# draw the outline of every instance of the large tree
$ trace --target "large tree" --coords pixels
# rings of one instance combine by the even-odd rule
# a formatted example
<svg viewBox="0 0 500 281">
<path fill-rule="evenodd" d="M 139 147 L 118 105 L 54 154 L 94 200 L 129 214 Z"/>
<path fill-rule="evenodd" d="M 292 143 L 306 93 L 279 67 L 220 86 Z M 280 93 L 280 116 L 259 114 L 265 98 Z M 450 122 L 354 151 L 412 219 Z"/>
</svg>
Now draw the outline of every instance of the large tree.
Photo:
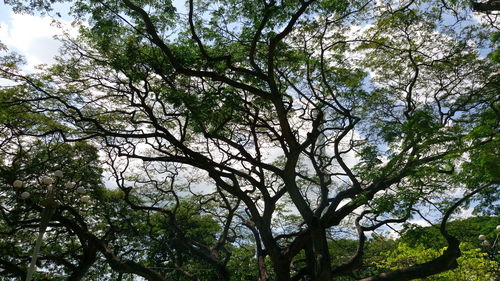
<svg viewBox="0 0 500 281">
<path fill-rule="evenodd" d="M 73 1 L 72 12 L 82 23 L 78 38 L 67 38 L 58 63 L 34 74 L 26 75 L 17 69 L 18 57 L 8 55 L 2 60 L 1 77 L 14 82 L 3 90 L 11 98 L 3 105 L 26 106 L 26 110 L 59 121 L 47 125 L 43 131 L 69 142 L 91 139 L 105 148 L 118 186 L 132 208 L 165 216 L 177 244 L 213 269 L 219 280 L 232 280 L 227 266 L 232 254 L 231 246 L 240 241 L 254 241 L 260 280 L 331 280 L 345 276 L 365 280 L 407 280 L 422 278 L 454 268 L 460 255 L 459 241 L 446 231 L 446 222 L 457 209 L 476 199 L 475 205 L 498 212 L 499 140 L 498 65 L 484 56 L 492 46 L 488 36 L 495 22 L 481 25 L 464 3 L 459 1 L 316 1 L 312 0 L 262 1 L 188 1 L 180 12 L 168 1 L 124 1 Z M 379 230 L 391 224 L 402 223 L 412 218 L 441 221 L 440 232 L 449 245 L 443 253 L 429 261 L 375 275 L 356 270 L 364 264 L 365 232 Z M 220 227 L 215 235 L 210 231 L 193 234 L 179 226 L 180 201 L 183 196 L 196 197 L 194 210 L 203 214 L 212 214 Z M 118 258 L 106 247 L 104 253 L 115 271 L 138 274 L 149 280 L 166 280 L 166 276 L 138 256 L 136 262 Z M 327 245 L 350 226 L 359 237 L 357 248 L 350 257 L 335 257 Z M 29 6 L 13 0 L 19 9 L 51 11 L 46 1 L 30 1 Z M 178 271 L 190 277 L 190 267 L 176 264 Z M 150 236 L 162 235 L 161 227 L 151 228 Z M 266 267 L 266 256 L 270 261 L 272 271 Z"/>
</svg>

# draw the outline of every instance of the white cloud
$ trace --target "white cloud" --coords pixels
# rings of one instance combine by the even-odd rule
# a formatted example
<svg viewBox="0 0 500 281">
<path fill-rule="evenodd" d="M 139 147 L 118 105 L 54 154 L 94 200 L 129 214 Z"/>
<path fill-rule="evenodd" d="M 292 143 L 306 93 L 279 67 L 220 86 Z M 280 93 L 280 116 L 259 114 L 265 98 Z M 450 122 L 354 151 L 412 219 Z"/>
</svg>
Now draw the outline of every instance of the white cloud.
<svg viewBox="0 0 500 281">
<path fill-rule="evenodd" d="M 72 34 L 76 34 L 76 28 L 72 27 L 70 23 L 63 20 L 59 20 L 60 26 L 50 17 L 43 17 L 24 14 L 16 14 L 10 11 L 10 21 L 4 18 L 0 23 L 0 41 L 7 46 L 10 50 L 17 52 L 26 57 L 27 63 L 25 70 L 29 71 L 33 71 L 35 66 L 39 64 L 50 64 L 54 62 L 54 57 L 58 54 L 59 48 L 63 45 L 53 37 L 57 35 L 62 35 L 64 30 L 68 31 Z"/>
</svg>

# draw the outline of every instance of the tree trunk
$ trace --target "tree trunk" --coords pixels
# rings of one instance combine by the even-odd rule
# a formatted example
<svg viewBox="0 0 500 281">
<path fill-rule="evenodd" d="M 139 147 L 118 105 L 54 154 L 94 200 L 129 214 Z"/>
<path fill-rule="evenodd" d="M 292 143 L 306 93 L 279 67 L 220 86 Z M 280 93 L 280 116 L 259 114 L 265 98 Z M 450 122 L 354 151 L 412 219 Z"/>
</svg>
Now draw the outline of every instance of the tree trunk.
<svg viewBox="0 0 500 281">
<path fill-rule="evenodd" d="M 258 281 L 268 281 L 269 279 L 269 277 L 265 263 L 265 256 L 261 254 L 258 254 L 258 263 L 259 273 L 259 277 Z"/>
<path fill-rule="evenodd" d="M 216 266 L 216 270 L 218 279 L 218 281 L 228 281 L 230 280 L 229 273 L 227 270 L 225 265 L 221 264 L 220 264 Z"/>
<path fill-rule="evenodd" d="M 489 13 L 500 10 L 500 0 L 489 0 L 491 1 L 484 2 L 480 2 L 472 1 L 471 4 L 472 8 L 476 11 L 478 12 Z"/>
<path fill-rule="evenodd" d="M 332 281 L 332 274 L 331 261 L 326 238 L 326 234 L 324 229 L 320 227 L 311 227 L 310 232 L 310 239 L 311 246 L 308 251 L 306 251 L 307 264 L 311 271 L 311 276 L 313 280 L 318 281 Z"/>
<path fill-rule="evenodd" d="M 274 260 L 271 256 L 272 260 L 275 274 L 276 278 L 274 279 L 277 281 L 290 281 L 290 263 L 287 258 L 286 260 L 284 257 L 275 259 Z"/>
</svg>

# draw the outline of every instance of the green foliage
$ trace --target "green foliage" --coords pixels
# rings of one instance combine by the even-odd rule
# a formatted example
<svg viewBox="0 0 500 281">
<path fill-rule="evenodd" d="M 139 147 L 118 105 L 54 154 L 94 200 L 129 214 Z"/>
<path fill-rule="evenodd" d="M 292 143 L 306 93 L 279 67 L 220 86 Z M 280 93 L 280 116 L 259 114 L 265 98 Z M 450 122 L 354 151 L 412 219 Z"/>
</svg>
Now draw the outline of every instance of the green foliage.
<svg viewBox="0 0 500 281">
<path fill-rule="evenodd" d="M 500 46 L 499 48 L 500 42 L 500 32 L 496 31 L 491 35 L 491 42 L 493 46 L 496 46 L 496 49 L 495 49 L 489 54 L 488 55 L 491 61 L 492 61 L 495 63 L 500 64 Z"/>
<path fill-rule="evenodd" d="M 452 221 L 447 224 L 447 228 L 452 235 L 462 242 L 479 247 L 481 241 L 477 240 L 480 234 L 486 235 L 490 241 L 494 241 L 497 233 L 495 229 L 500 223 L 500 217 L 485 217 L 474 217 L 461 220 Z M 412 247 L 417 245 L 421 245 L 426 248 L 431 248 L 437 250 L 446 246 L 446 241 L 440 234 L 438 226 L 428 227 L 424 227 L 413 225 L 407 229 L 406 229 L 399 241 Z"/>
<path fill-rule="evenodd" d="M 31 143 L 16 146 L 15 141 L 9 144 L 18 149 L 13 151 L 12 157 L 6 158 L 0 164 L 0 199 L 3 205 L 2 218 L 0 222 L 0 255 L 3 262 L 8 261 L 12 263 L 12 267 L 7 267 L 1 275 L 5 278 L 13 278 L 18 280 L 25 277 L 19 274 L 14 268 L 25 270 L 28 264 L 37 234 L 42 208 L 37 204 L 46 197 L 46 186 L 40 182 L 40 177 L 48 175 L 54 177 L 55 198 L 60 204 L 80 209 L 90 217 L 98 218 L 101 214 L 88 210 L 84 206 L 79 200 L 81 195 L 72 190 L 63 189 L 66 182 L 76 182 L 78 187 L 84 187 L 90 194 L 94 194 L 102 188 L 101 177 L 102 170 L 100 167 L 96 148 L 84 142 L 72 143 L 46 143 L 39 140 Z M 40 261 L 38 267 L 49 270 L 51 280 L 64 280 L 64 276 L 69 276 L 74 268 L 68 267 L 68 264 L 77 263 L 83 254 L 82 243 L 75 235 L 63 227 L 54 224 L 51 219 L 39 256 Z M 44 280 L 49 277 L 49 273 L 37 272 L 34 280 Z M 19 189 L 13 188 L 11 183 L 15 180 L 23 180 L 23 187 Z M 64 177 L 56 178 L 52 174 L 57 170 L 63 171 Z M 31 197 L 22 201 L 20 194 L 28 191 Z M 99 222 L 95 221 L 90 227 L 97 229 Z"/>
<path fill-rule="evenodd" d="M 200 214 L 193 202 L 185 201 L 176 208 L 175 221 L 163 214 L 158 213 L 150 217 L 147 226 L 143 226 L 148 231 L 144 234 L 148 236 L 147 249 L 145 263 L 158 268 L 164 268 L 164 275 L 175 280 L 191 280 L 176 270 L 177 267 L 182 268 L 188 272 L 192 272 L 194 276 L 200 280 L 211 280 L 216 277 L 216 273 L 211 267 L 211 265 L 195 254 L 186 243 L 187 239 L 195 241 L 201 245 L 213 246 L 216 242 L 216 236 L 220 231 L 220 225 L 209 215 Z"/>
<path fill-rule="evenodd" d="M 330 279 L 331 267 L 349 260 L 357 245 L 353 240 L 326 235 L 335 230 L 350 233 L 356 215 L 366 227 L 385 219 L 409 220 L 417 208 L 437 207 L 444 214 L 463 196 L 484 188 L 463 205 L 484 214 L 498 215 L 500 173 L 497 35 L 490 26 L 479 25 L 462 1 L 389 1 L 303 0 L 263 1 L 224 0 L 187 2 L 188 13 L 179 13 L 170 1 L 123 0 L 119 1 L 71 0 L 71 15 L 82 23 L 77 37 L 63 39 L 64 47 L 55 64 L 28 76 L 21 73 L 23 58 L 7 52 L 0 59 L 0 77 L 13 83 L 0 89 L 1 208 L 0 233 L 16 233 L 17 240 L 8 236 L 0 244 L 3 253 L 12 248 L 11 260 L 23 270 L 45 192 L 40 183 L 40 176 L 62 169 L 67 180 L 85 188 L 93 203 L 85 206 L 72 190 L 57 192 L 57 199 L 65 203 L 56 211 L 59 221 L 51 226 L 45 251 L 50 254 L 62 253 L 67 262 L 46 258 L 42 265 L 57 278 L 72 273 L 71 267 L 89 256 L 93 265 L 86 269 L 89 280 L 120 279 L 122 274 L 155 268 L 168 280 L 251 280 L 259 277 L 254 247 L 264 247 L 271 280 L 299 279 L 308 280 Z M 439 255 L 444 245 L 435 228 L 407 230 L 397 246 L 392 239 L 375 235 L 366 242 L 365 267 L 338 278 L 362 277 L 423 262 Z M 476 248 L 466 246 L 459 270 L 434 277 L 439 280 L 492 274 L 492 265 Z M 100 155 L 93 144 L 104 147 L 119 189 L 110 190 L 102 185 Z M 48 12 L 53 4 L 66 1 L 11 0 L 17 11 Z M 472 221 L 450 223 L 450 231 L 460 237 L 458 229 L 486 230 Z M 22 190 L 11 189 L 12 182 L 20 177 L 26 183 Z M 103 256 L 88 255 L 94 240 Z M 89 231 L 84 238 L 74 233 L 78 227 Z M 31 197 L 25 201 L 20 198 L 21 191 L 30 191 Z M 494 50 L 487 59 L 480 54 L 488 47 Z"/>
<path fill-rule="evenodd" d="M 232 248 L 231 252 L 232 252 L 231 258 L 227 265 L 228 269 L 231 273 L 231 280 L 239 281 L 254 280 L 258 279 L 257 261 L 255 257 L 255 251 L 254 246 L 250 244 L 251 245 L 240 245 L 237 247 Z"/>
<path fill-rule="evenodd" d="M 457 260 L 458 264 L 458 268 L 450 271 L 432 276 L 425 279 L 426 280 L 446 281 L 450 280 L 470 281 L 468 280 L 487 281 L 494 280 L 499 274 L 498 270 L 499 266 L 498 262 L 487 259 L 486 254 L 479 249 L 470 246 L 470 244 L 465 244 L 461 247 L 462 255 Z M 410 246 L 404 243 L 399 243 L 396 249 L 383 253 L 384 259 L 373 263 L 381 270 L 394 270 L 429 261 L 434 258 L 438 257 L 445 249 L 438 249 L 426 248 L 421 245 Z"/>
<path fill-rule="evenodd" d="M 384 253 L 384 259 L 374 263 L 378 268 L 383 269 L 394 270 L 411 266 L 417 264 L 425 263 L 437 257 L 441 254 L 439 250 L 428 249 L 420 245 L 418 245 L 411 247 L 408 245 L 403 243 L 399 243 L 395 249 Z"/>
</svg>

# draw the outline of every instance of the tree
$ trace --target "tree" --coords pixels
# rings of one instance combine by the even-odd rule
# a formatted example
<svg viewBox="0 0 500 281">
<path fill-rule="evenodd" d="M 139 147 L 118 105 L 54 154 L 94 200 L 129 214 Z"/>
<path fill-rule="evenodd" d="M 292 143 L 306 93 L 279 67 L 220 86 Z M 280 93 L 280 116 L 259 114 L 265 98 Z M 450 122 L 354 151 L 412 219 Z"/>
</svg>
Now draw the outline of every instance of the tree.
<svg viewBox="0 0 500 281">
<path fill-rule="evenodd" d="M 40 181 L 42 177 L 58 169 L 63 170 L 66 174 L 64 178 L 57 181 L 55 185 L 59 188 L 65 184 L 61 180 L 78 182 L 78 186 L 94 193 L 99 189 L 100 169 L 96 167 L 87 167 L 93 162 L 88 159 L 96 160 L 96 149 L 83 143 L 70 144 L 49 144 L 36 141 L 30 145 L 25 142 L 19 143 L 12 158 L 5 157 L 3 162 L 0 166 L 0 194 L 1 202 L 0 235 L 1 239 L 0 248 L 1 253 L 0 264 L 2 280 L 19 280 L 25 278 L 27 270 L 41 221 L 41 214 L 44 207 L 45 187 Z M 52 276 L 41 273 L 36 280 L 63 280 L 64 275 L 70 280 L 79 280 L 97 260 L 96 249 L 85 243 L 85 239 L 78 233 L 62 224 L 48 221 L 49 228 L 44 235 L 45 242 L 40 253 L 38 266 L 50 271 Z M 83 204 L 78 201 L 79 197 L 76 192 L 69 190 L 62 190 L 56 197 L 61 205 L 53 215 L 57 217 L 61 216 L 72 217 L 67 213 L 82 208 Z M 22 186 L 13 188 L 12 183 L 18 179 L 23 179 Z M 89 215 L 89 210 L 81 210 L 85 214 Z"/>
<path fill-rule="evenodd" d="M 42 247 L 38 255 L 38 267 L 43 269 L 34 275 L 35 280 L 83 280 L 119 279 L 124 278 L 123 274 L 133 270 L 130 265 L 122 265 L 125 269 L 118 273 L 109 267 L 117 266 L 118 261 L 125 258 L 146 263 L 153 267 L 162 269 L 162 273 L 167 276 L 178 273 L 178 264 L 202 271 L 202 274 L 192 274 L 189 278 L 177 276 L 176 280 L 212 280 L 217 273 L 195 257 L 191 257 L 182 247 L 187 243 L 179 242 L 178 232 L 171 229 L 171 223 L 157 213 L 130 209 L 130 204 L 141 204 L 141 199 L 129 194 L 126 202 L 123 191 L 117 190 L 108 190 L 101 185 L 101 170 L 98 166 L 97 149 L 85 143 L 66 144 L 62 143 L 45 144 L 39 141 L 29 144 L 23 143 L 11 159 L 6 159 L 0 169 L 0 198 L 2 203 L 0 225 L 0 267 L 3 280 L 25 280 L 32 251 L 42 220 L 46 186 L 41 182 L 44 176 L 53 174 L 55 168 L 63 171 L 64 176 L 56 180 L 52 187 L 58 205 L 49 220 Z M 188 209 L 188 202 L 181 204 L 176 214 L 177 227 L 186 229 L 187 239 L 214 244 L 212 234 L 220 228 L 211 218 L 200 216 L 195 208 Z M 82 187 L 94 203 L 80 202 Z M 14 179 L 23 179 L 22 186 L 12 187 Z M 23 193 L 28 193 L 30 197 L 24 198 Z M 75 182 L 68 187 L 67 182 Z"/>
<path fill-rule="evenodd" d="M 455 268 L 460 254 L 459 241 L 446 230 L 446 223 L 457 208 L 465 206 L 476 198 L 496 209 L 498 194 L 499 117 L 497 65 L 479 55 L 489 44 L 489 26 L 482 26 L 471 20 L 471 11 L 455 1 L 406 1 L 400 2 L 286 0 L 282 1 L 187 1 L 186 14 L 178 13 L 169 1 L 72 1 L 73 14 L 88 24 L 80 26 L 79 38 L 67 38 L 58 63 L 32 75 L 23 74 L 14 68 L 17 63 L 11 55 L 2 61 L 1 76 L 16 83 L 2 91 L 11 93 L 4 106 L 26 106 L 27 110 L 59 121 L 44 128 L 44 134 L 53 134 L 68 142 L 92 139 L 106 147 L 114 175 L 127 203 L 136 210 L 157 212 L 167 218 L 184 250 L 196 255 L 215 271 L 219 280 L 231 280 L 227 267 L 231 257 L 230 245 L 243 239 L 254 242 L 260 281 L 271 275 L 276 280 L 331 280 L 349 275 L 362 280 L 408 280 L 425 277 Z M 362 265 L 367 231 L 375 231 L 391 224 L 404 222 L 416 216 L 440 221 L 440 233 L 448 243 L 447 249 L 429 261 L 371 276 L 357 269 Z M 220 228 L 213 238 L 191 237 L 176 222 L 180 198 L 193 195 L 199 213 L 213 215 Z M 138 256 L 118 256 L 98 242 L 112 269 L 118 272 L 138 274 L 149 280 L 165 280 L 165 276 Z M 328 246 L 347 226 L 358 234 L 358 246 L 349 258 L 333 258 Z M 45 1 L 36 1 L 27 7 L 19 0 L 18 9 L 47 9 Z M 189 276 L 189 268 L 179 264 L 178 270 Z M 433 213 L 422 212 L 432 207 Z"/>
</svg>

